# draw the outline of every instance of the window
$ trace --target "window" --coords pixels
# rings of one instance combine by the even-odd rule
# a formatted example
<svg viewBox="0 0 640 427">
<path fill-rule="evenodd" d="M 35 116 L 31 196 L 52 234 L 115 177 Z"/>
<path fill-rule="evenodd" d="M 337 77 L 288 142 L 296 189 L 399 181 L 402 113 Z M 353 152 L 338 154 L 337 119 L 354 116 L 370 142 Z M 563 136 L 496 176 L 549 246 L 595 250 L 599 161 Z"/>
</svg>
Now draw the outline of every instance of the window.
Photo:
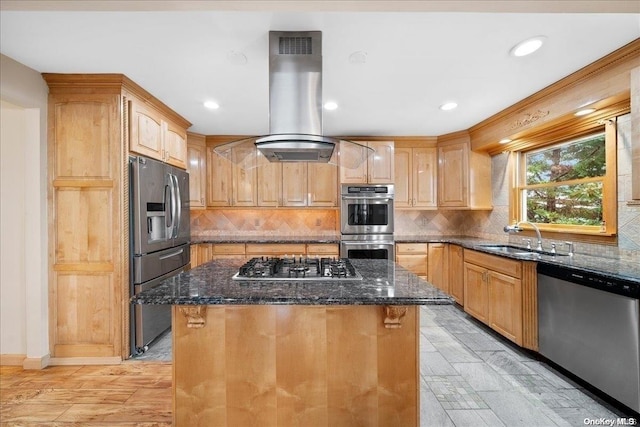
<svg viewBox="0 0 640 427">
<path fill-rule="evenodd" d="M 517 196 L 517 208 L 515 214 L 519 220 L 534 223 L 542 230 L 552 232 L 609 235 L 614 235 L 616 228 L 616 191 L 615 132 L 601 127 L 592 133 L 539 148 L 519 152 L 516 190 Z"/>
</svg>

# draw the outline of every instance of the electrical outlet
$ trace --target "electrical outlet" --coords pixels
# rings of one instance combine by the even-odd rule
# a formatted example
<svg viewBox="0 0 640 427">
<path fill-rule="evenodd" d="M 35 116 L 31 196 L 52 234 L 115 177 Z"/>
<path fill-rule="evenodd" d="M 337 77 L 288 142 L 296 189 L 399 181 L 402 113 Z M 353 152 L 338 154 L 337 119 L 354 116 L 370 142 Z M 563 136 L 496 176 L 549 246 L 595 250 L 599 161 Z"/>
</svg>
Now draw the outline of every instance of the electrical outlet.
<svg viewBox="0 0 640 427">
<path fill-rule="evenodd" d="M 321 225 L 321 219 L 317 218 L 315 223 L 316 227 L 320 227 Z"/>
<path fill-rule="evenodd" d="M 259 219 L 255 219 L 254 222 L 254 226 L 259 227 L 260 225 L 260 221 Z"/>
</svg>

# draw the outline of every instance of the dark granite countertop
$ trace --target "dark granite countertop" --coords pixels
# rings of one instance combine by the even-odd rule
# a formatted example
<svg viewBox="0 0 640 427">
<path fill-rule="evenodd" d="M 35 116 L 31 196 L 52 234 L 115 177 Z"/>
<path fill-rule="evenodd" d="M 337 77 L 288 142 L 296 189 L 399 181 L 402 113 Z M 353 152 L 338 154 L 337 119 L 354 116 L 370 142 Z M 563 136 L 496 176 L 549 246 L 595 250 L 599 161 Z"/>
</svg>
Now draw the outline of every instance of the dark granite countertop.
<svg viewBox="0 0 640 427">
<path fill-rule="evenodd" d="M 393 240 L 397 243 L 423 243 L 444 242 L 457 244 L 466 248 L 491 254 L 523 261 L 533 261 L 550 265 L 559 266 L 575 270 L 579 272 L 588 272 L 602 277 L 619 280 L 624 280 L 640 286 L 640 263 L 611 258 L 592 256 L 578 253 L 572 257 L 556 255 L 557 256 L 533 254 L 526 255 L 514 254 L 499 252 L 493 249 L 485 247 L 485 245 L 507 244 L 507 243 L 462 236 L 427 236 L 405 235 L 396 235 Z"/>
<path fill-rule="evenodd" d="M 191 240 L 192 244 L 207 243 L 285 243 L 340 243 L 341 238 L 340 234 L 328 234 L 326 235 L 226 235 L 204 236 L 193 236 Z"/>
<path fill-rule="evenodd" d="M 551 265 L 561 266 L 578 271 L 591 273 L 607 278 L 629 281 L 640 286 L 640 263 L 611 258 L 593 256 L 577 253 L 574 257 L 539 255 L 529 255 L 525 256 L 499 252 L 487 248 L 482 245 L 506 244 L 505 243 L 465 236 L 394 234 L 395 243 L 453 243 L 471 249 L 495 255 L 526 261 L 534 261 Z M 297 236 L 293 235 L 229 236 L 196 237 L 192 239 L 192 243 L 340 243 L 340 234 L 334 235 L 303 235 Z"/>
<path fill-rule="evenodd" d="M 385 260 L 352 260 L 352 263 L 364 278 L 360 281 L 339 281 L 333 280 L 306 282 L 284 281 L 250 281 L 232 280 L 243 260 L 215 260 L 163 281 L 159 286 L 134 296 L 131 301 L 138 304 L 207 305 L 258 305 L 262 304 L 293 305 L 430 305 L 453 304 L 453 299 L 430 284 L 394 262 Z"/>
</svg>

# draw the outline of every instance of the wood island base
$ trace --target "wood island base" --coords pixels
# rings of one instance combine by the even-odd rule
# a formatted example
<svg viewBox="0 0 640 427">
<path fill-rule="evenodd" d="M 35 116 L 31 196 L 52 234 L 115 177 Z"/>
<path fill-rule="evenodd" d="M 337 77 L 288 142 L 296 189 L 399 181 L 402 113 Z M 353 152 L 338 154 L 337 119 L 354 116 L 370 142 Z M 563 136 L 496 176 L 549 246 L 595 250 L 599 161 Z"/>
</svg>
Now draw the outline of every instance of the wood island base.
<svg viewBox="0 0 640 427">
<path fill-rule="evenodd" d="M 417 306 L 384 306 L 362 305 L 337 306 L 281 305 L 211 305 L 207 306 L 172 306 L 173 345 L 173 425 L 178 427 L 251 426 L 419 426 L 419 322 Z"/>
</svg>

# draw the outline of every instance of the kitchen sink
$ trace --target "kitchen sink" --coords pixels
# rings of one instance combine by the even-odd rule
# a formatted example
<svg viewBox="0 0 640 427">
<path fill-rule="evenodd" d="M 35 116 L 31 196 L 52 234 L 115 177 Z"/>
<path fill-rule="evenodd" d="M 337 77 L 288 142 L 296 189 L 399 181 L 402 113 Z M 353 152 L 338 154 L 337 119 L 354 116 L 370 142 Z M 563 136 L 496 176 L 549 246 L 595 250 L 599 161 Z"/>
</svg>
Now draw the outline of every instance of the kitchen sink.
<svg viewBox="0 0 640 427">
<path fill-rule="evenodd" d="M 549 251 L 531 249 L 510 245 L 502 245 L 489 244 L 485 245 L 478 245 L 484 249 L 497 252 L 521 256 L 545 255 L 554 256 L 566 256 L 569 254 L 563 253 L 553 253 Z"/>
</svg>

